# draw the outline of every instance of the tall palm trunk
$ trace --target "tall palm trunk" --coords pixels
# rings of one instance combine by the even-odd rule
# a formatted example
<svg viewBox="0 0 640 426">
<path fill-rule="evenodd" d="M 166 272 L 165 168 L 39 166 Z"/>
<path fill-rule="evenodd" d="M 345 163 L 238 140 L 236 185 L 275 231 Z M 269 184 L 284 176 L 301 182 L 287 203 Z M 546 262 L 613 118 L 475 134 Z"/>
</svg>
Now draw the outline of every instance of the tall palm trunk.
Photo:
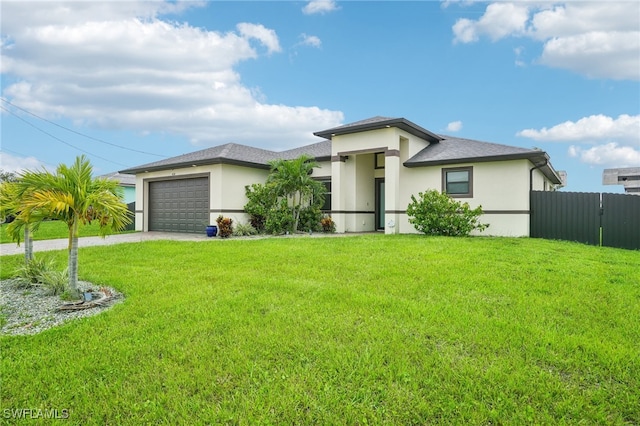
<svg viewBox="0 0 640 426">
<path fill-rule="evenodd" d="M 300 209 L 300 202 L 296 202 L 296 195 L 299 193 L 297 192 L 293 194 L 293 223 L 294 221 L 293 228 L 292 233 L 293 233 L 297 232 L 299 223 Z"/>
<path fill-rule="evenodd" d="M 80 296 L 78 289 L 78 222 L 75 218 L 69 230 L 69 249 L 68 262 L 69 284 L 69 291 L 72 297 L 76 298 Z"/>
<path fill-rule="evenodd" d="M 27 224 L 24 228 L 25 251 L 25 263 L 29 263 L 33 258 L 33 242 L 31 234 L 29 225 Z"/>
</svg>

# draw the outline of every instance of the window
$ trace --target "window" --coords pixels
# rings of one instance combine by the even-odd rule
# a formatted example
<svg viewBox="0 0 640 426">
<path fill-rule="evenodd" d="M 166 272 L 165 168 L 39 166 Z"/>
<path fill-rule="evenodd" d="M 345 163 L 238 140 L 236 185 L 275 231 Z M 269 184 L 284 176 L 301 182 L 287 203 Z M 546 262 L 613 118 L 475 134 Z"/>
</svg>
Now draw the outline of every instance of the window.
<svg viewBox="0 0 640 426">
<path fill-rule="evenodd" d="M 453 197 L 473 197 L 473 167 L 462 167 L 460 168 L 448 168 L 442 169 L 442 182 L 443 187 L 442 191 Z"/>
<path fill-rule="evenodd" d="M 326 192 L 325 194 L 325 198 L 323 206 L 321 208 L 322 211 L 330 211 L 331 209 L 331 181 L 329 180 L 325 180 L 327 181 L 322 181 L 325 187 Z"/>
<path fill-rule="evenodd" d="M 383 152 L 379 152 L 374 154 L 375 160 L 375 169 L 384 169 L 385 167 L 385 153 Z"/>
</svg>

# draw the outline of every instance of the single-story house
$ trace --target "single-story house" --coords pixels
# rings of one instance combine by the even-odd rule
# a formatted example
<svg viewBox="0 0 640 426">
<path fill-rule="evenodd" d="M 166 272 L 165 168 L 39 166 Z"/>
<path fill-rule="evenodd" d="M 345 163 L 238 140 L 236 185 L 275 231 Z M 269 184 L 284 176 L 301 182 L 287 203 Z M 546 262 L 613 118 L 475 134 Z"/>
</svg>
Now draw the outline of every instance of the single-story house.
<svg viewBox="0 0 640 426">
<path fill-rule="evenodd" d="M 123 190 L 123 199 L 124 203 L 129 204 L 135 202 L 136 197 L 135 196 L 136 192 L 135 188 L 136 184 L 136 177 L 131 174 L 125 174 L 117 172 L 113 172 L 111 173 L 99 176 L 101 178 L 118 181 L 119 185 Z"/>
<path fill-rule="evenodd" d="M 269 173 L 269 160 L 298 158 L 302 153 L 312 156 L 320 165 L 311 176 L 325 183 L 328 193 L 324 209 L 335 220 L 337 232 L 383 231 L 388 234 L 416 232 L 405 213 L 411 196 L 432 188 L 443 191 L 473 207 L 481 205 L 484 211 L 482 221 L 491 225 L 483 235 L 529 236 L 529 191 L 534 190 L 552 191 L 563 185 L 561 176 L 552 166 L 546 153 L 542 151 L 435 134 L 404 118 L 373 117 L 368 119 L 313 133 L 324 139 L 317 143 L 282 152 L 275 152 L 238 144 L 230 143 L 131 168 L 120 172 L 136 175 L 136 230 L 149 231 L 201 232 L 221 214 L 243 223 L 249 220 L 243 209 L 246 203 L 245 186 L 254 183 L 264 183 Z"/>
</svg>

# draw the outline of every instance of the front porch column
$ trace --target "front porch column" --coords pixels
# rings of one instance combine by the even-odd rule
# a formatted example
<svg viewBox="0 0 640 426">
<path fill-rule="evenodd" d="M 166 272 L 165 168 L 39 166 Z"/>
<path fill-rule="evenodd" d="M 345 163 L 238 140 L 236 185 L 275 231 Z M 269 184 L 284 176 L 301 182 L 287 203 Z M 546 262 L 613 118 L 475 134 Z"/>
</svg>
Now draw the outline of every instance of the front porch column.
<svg viewBox="0 0 640 426">
<path fill-rule="evenodd" d="M 331 188 L 332 192 L 331 197 L 331 216 L 336 226 L 336 233 L 344 233 L 346 230 L 346 218 L 344 212 L 346 210 L 345 199 L 345 191 L 343 187 L 343 178 L 345 174 L 345 160 L 339 156 L 332 157 L 331 170 L 332 170 L 331 177 Z"/>
<path fill-rule="evenodd" d="M 404 210 L 405 206 L 402 209 L 399 205 L 400 191 L 400 185 L 399 178 L 401 165 L 400 160 L 399 150 L 395 150 L 391 149 L 386 151 L 385 160 L 385 234 L 398 234 L 400 225 L 398 212 Z"/>
</svg>

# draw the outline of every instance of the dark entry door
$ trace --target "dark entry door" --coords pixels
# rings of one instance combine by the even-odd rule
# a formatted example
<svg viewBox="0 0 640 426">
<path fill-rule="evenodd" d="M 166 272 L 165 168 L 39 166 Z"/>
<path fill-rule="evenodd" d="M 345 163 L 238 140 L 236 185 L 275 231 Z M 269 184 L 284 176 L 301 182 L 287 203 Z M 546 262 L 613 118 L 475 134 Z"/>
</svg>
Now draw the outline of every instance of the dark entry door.
<svg viewBox="0 0 640 426">
<path fill-rule="evenodd" d="M 375 178 L 375 212 L 376 230 L 384 230 L 385 226 L 385 182 L 384 178 Z"/>
</svg>

